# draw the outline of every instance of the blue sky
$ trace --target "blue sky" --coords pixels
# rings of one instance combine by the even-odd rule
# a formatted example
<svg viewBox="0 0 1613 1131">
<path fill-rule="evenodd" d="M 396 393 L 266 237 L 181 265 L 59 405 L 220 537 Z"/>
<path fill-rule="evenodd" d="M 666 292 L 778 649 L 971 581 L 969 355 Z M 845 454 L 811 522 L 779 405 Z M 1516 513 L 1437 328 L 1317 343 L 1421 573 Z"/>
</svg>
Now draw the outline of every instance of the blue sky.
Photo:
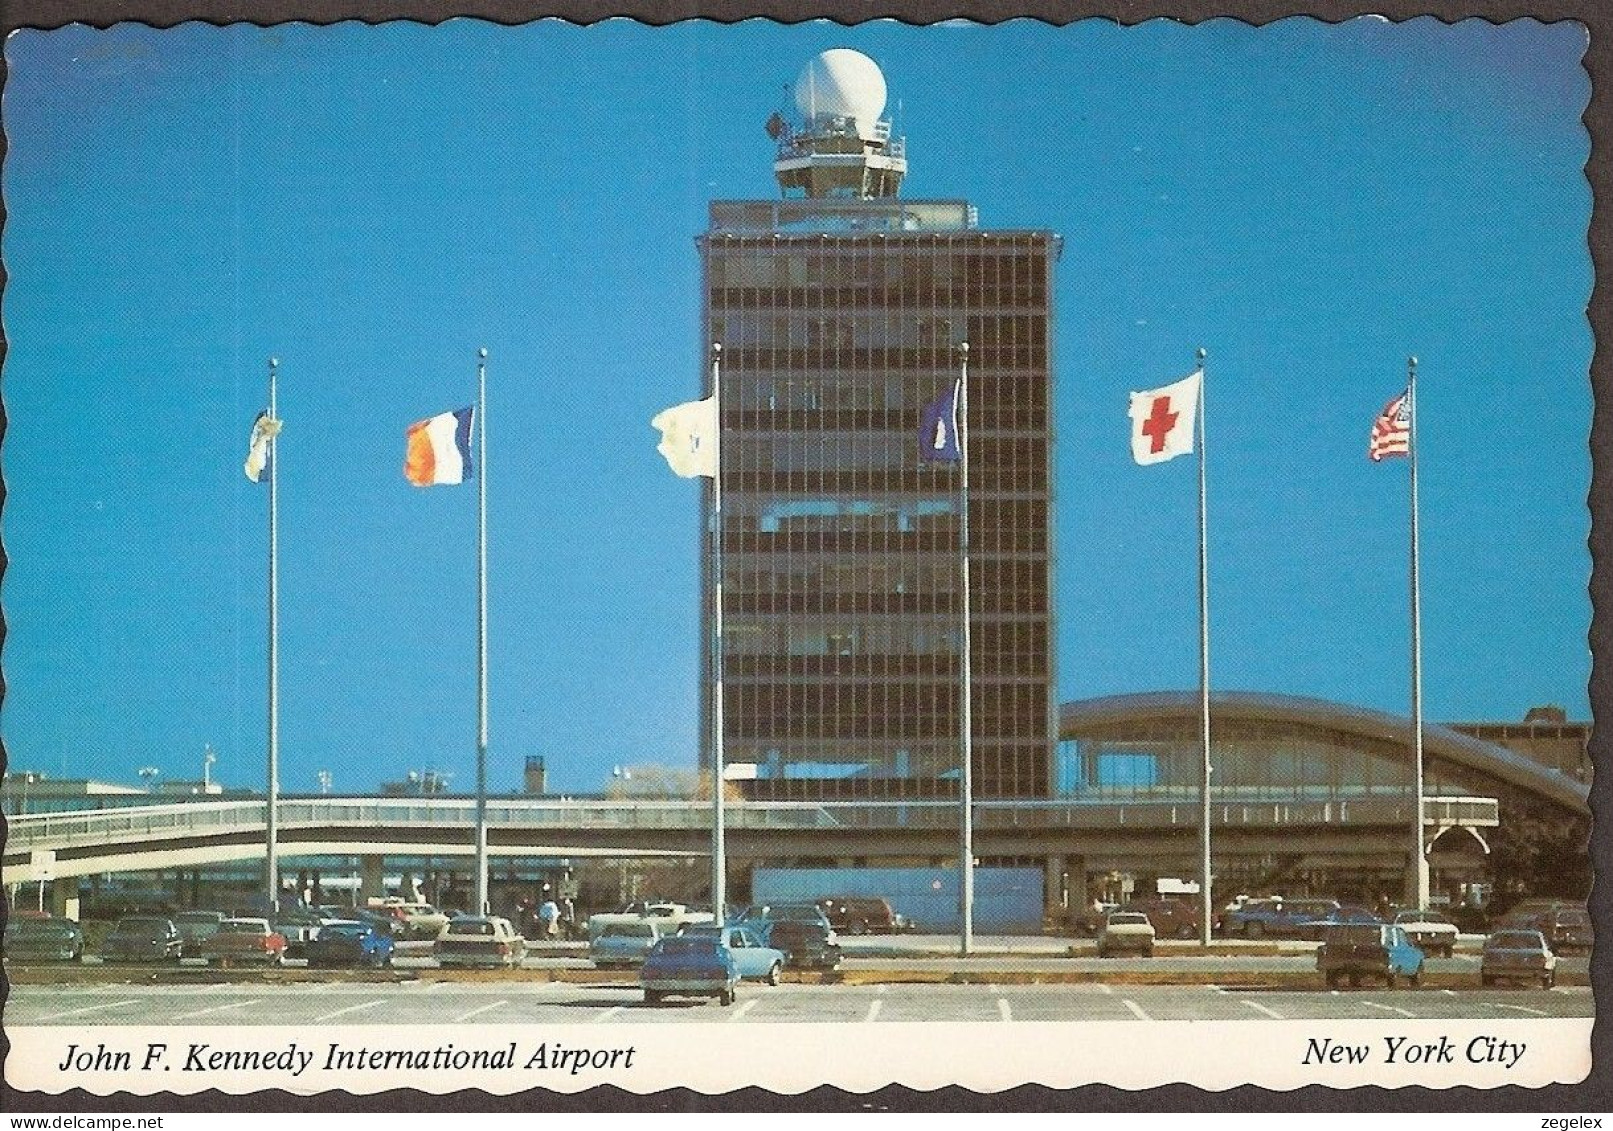
<svg viewBox="0 0 1613 1131">
<path fill-rule="evenodd" d="M 22 31 L 6 42 L 6 333 L 4 736 L 13 767 L 131 781 L 139 765 L 196 778 L 209 742 L 225 783 L 262 787 L 265 740 L 265 493 L 239 470 L 271 354 L 281 358 L 282 787 L 313 792 L 321 768 L 346 792 L 428 766 L 474 781 L 475 489 L 412 489 L 400 475 L 406 424 L 473 399 L 477 346 L 490 355 L 491 787 L 516 789 L 524 755 L 545 755 L 555 789 L 597 790 L 615 763 L 694 764 L 699 654 L 696 486 L 667 472 L 647 419 L 699 387 L 697 235 L 710 199 L 776 197 L 765 121 L 808 58 L 829 47 L 857 48 L 881 63 L 911 162 L 904 196 L 971 199 L 984 226 L 1051 228 L 1066 240 L 1056 293 L 1058 667 L 1062 699 L 1197 684 L 1193 461 L 1139 469 L 1128 455 L 1126 392 L 1174 381 L 1207 348 L 1214 684 L 1407 711 L 1406 465 L 1365 460 L 1370 420 L 1401 387 L 1408 353 L 1419 365 L 1426 708 L 1430 718 L 1507 720 L 1548 701 L 1588 718 L 1589 287 L 1585 37 L 1578 25 L 1348 22 L 952 26 L 532 24 L 513 29 L 480 23 Z"/>
</svg>

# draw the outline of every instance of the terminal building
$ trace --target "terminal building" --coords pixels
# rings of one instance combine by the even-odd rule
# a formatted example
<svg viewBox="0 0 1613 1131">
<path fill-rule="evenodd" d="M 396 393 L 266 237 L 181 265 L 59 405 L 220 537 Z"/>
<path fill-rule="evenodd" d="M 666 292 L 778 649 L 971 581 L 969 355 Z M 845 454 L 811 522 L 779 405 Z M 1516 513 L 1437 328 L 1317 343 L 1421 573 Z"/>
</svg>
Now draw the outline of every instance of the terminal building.
<svg viewBox="0 0 1613 1131">
<path fill-rule="evenodd" d="M 961 492 L 958 465 L 921 460 L 918 434 L 923 409 L 954 385 L 967 347 L 974 791 L 978 797 L 1046 798 L 1052 789 L 1055 728 L 1051 575 L 1051 294 L 1061 240 L 1050 231 L 982 229 L 967 201 L 900 199 L 906 146 L 883 117 L 887 87 L 876 64 L 856 52 L 833 49 L 807 64 L 794 89 L 796 120 L 770 119 L 781 200 L 712 202 L 709 228 L 700 238 L 705 336 L 721 348 L 725 765 L 756 800 L 957 798 L 961 755 Z M 708 486 L 702 622 L 710 626 L 717 578 Z M 701 748 L 709 770 L 713 720 L 708 709 Z M 708 655 L 701 701 L 710 705 L 713 673 Z"/>
</svg>

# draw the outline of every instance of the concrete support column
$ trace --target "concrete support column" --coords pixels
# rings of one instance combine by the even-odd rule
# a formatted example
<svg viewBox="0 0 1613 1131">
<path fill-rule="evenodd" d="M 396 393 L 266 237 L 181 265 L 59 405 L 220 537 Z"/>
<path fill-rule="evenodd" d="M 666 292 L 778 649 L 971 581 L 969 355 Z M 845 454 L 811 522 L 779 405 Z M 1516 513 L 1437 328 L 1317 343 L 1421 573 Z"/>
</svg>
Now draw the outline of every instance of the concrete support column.
<svg viewBox="0 0 1613 1131">
<path fill-rule="evenodd" d="M 1044 860 L 1043 894 L 1044 898 L 1044 918 L 1055 923 L 1062 922 L 1066 913 L 1063 900 L 1064 875 L 1066 867 L 1065 857 L 1061 854 L 1049 854 Z"/>
<path fill-rule="evenodd" d="M 1089 902 L 1087 883 L 1087 864 L 1084 856 L 1068 856 L 1065 862 L 1065 869 L 1067 877 L 1067 904 L 1069 916 L 1079 916 L 1087 910 Z"/>
<path fill-rule="evenodd" d="M 359 885 L 356 902 L 361 907 L 369 897 L 380 898 L 385 895 L 383 882 L 384 866 L 384 858 L 380 856 L 364 856 L 359 859 Z"/>
<path fill-rule="evenodd" d="M 54 917 L 61 918 L 68 918 L 68 902 L 70 897 L 77 903 L 78 885 L 76 879 L 56 879 L 49 883 L 48 899 L 46 905 Z"/>
</svg>

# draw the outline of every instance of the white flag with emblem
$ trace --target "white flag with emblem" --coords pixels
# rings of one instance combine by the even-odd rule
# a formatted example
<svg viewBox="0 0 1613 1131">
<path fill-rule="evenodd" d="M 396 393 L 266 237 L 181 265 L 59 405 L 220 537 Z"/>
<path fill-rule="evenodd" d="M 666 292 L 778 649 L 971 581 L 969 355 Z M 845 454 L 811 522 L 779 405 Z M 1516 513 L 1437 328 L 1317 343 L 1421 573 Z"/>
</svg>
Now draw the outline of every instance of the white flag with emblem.
<svg viewBox="0 0 1613 1131">
<path fill-rule="evenodd" d="M 1194 451 L 1194 432 L 1202 375 L 1202 369 L 1173 384 L 1159 389 L 1130 393 L 1129 416 L 1132 422 L 1132 453 L 1137 464 L 1148 465 L 1166 461 Z"/>
<path fill-rule="evenodd" d="M 651 420 L 651 425 L 662 432 L 662 439 L 657 449 L 666 459 L 672 470 L 681 477 L 716 476 L 718 444 L 718 427 L 715 398 L 682 404 L 662 411 Z"/>
</svg>

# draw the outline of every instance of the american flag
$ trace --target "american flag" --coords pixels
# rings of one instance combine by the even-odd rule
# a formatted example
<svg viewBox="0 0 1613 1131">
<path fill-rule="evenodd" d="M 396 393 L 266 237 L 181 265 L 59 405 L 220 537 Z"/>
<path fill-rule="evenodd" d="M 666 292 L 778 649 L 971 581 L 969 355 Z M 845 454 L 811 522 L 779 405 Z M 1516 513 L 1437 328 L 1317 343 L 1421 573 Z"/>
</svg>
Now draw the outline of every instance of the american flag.
<svg viewBox="0 0 1613 1131">
<path fill-rule="evenodd" d="M 1374 422 L 1369 445 L 1369 458 L 1376 463 L 1388 456 L 1409 454 L 1411 414 L 1408 393 L 1402 393 L 1389 402 Z"/>
</svg>

